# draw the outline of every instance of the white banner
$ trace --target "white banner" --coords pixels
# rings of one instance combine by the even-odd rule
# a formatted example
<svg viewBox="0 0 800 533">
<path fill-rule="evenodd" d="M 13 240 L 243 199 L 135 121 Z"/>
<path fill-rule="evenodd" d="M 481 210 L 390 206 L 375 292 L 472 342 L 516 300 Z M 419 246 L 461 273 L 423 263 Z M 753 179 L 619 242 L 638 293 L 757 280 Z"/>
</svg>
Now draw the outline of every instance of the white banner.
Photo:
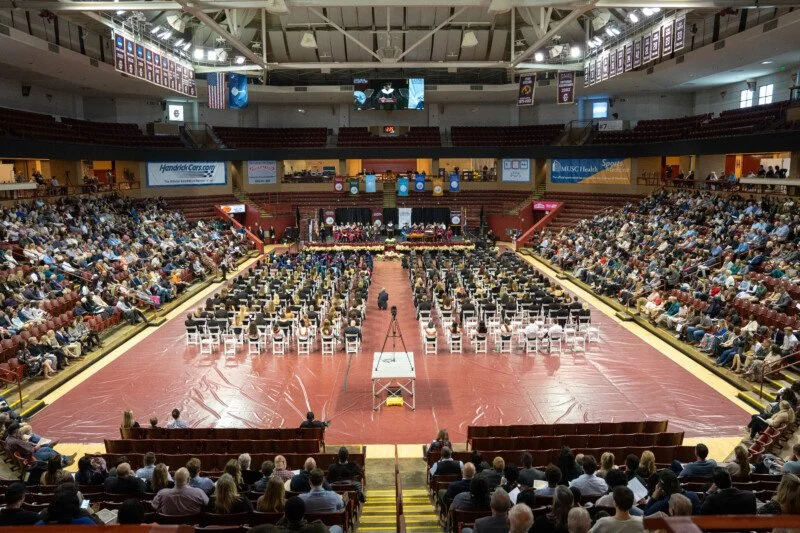
<svg viewBox="0 0 800 533">
<path fill-rule="evenodd" d="M 237 214 L 246 212 L 246 208 L 245 204 L 228 204 L 226 205 L 221 205 L 220 207 L 223 212 L 230 214 Z"/>
<path fill-rule="evenodd" d="M 260 161 L 248 161 L 248 182 L 250 185 L 269 184 L 277 184 L 277 161 L 263 160 Z"/>
<path fill-rule="evenodd" d="M 406 226 L 411 226 L 411 220 L 412 208 L 398 208 L 398 225 L 400 229 Z"/>
<path fill-rule="evenodd" d="M 502 168 L 501 181 L 506 182 L 530 182 L 530 159 L 502 159 Z"/>
<path fill-rule="evenodd" d="M 599 120 L 598 123 L 598 131 L 623 131 L 623 120 Z"/>
<path fill-rule="evenodd" d="M 146 167 L 148 187 L 171 187 L 227 185 L 227 162 L 148 162 Z"/>
</svg>

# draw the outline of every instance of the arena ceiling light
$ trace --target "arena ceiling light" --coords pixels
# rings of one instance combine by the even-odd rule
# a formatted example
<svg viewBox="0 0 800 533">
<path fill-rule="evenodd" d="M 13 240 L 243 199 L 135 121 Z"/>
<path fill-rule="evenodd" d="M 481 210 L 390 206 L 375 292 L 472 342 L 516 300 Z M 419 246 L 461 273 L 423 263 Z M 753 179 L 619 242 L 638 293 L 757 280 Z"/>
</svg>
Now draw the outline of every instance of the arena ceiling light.
<svg viewBox="0 0 800 533">
<path fill-rule="evenodd" d="M 240 55 L 238 55 L 237 57 L 236 55 L 235 62 L 236 64 L 241 65 L 245 63 L 245 57 Z"/>
<path fill-rule="evenodd" d="M 203 60 L 205 57 L 205 50 L 201 48 L 196 48 L 194 52 L 194 59 L 197 60 Z"/>
<path fill-rule="evenodd" d="M 172 35 L 172 31 L 167 30 L 159 35 L 159 38 L 163 40 L 168 40 Z"/>
<path fill-rule="evenodd" d="M 121 15 L 125 13 L 127 11 L 122 10 L 118 10 L 117 12 L 116 10 L 116 15 Z"/>
<path fill-rule="evenodd" d="M 572 46 L 570 49 L 570 57 L 572 58 L 576 58 L 580 57 L 581 53 L 581 50 L 579 46 Z"/>
<path fill-rule="evenodd" d="M 639 18 L 636 14 L 635 12 L 632 12 L 628 14 L 628 18 L 632 24 L 633 22 L 634 24 L 639 22 Z"/>
<path fill-rule="evenodd" d="M 152 34 L 156 34 L 162 30 L 162 26 L 158 25 L 156 26 L 150 30 L 151 35 Z"/>
<path fill-rule="evenodd" d="M 303 33 L 300 44 L 302 48 L 306 48 L 313 49 L 317 48 L 317 42 L 313 33 L 309 31 Z"/>
<path fill-rule="evenodd" d="M 182 37 L 181 39 L 177 40 L 174 44 L 175 47 L 178 47 L 182 45 L 185 41 Z"/>
<path fill-rule="evenodd" d="M 183 45 L 182 50 L 186 52 L 187 51 L 191 48 L 191 43 L 188 42 Z"/>
<path fill-rule="evenodd" d="M 470 48 L 474 47 L 478 45 L 478 40 L 474 32 L 470 30 L 471 31 L 466 31 L 463 35 L 461 45 L 462 48 Z"/>
<path fill-rule="evenodd" d="M 649 8 L 650 7 L 646 7 L 642 9 L 642 13 L 646 16 L 648 17 L 653 15 L 654 13 L 653 9 Z"/>
<path fill-rule="evenodd" d="M 210 61 L 216 61 L 217 59 L 217 51 L 215 50 L 208 50 L 207 53 L 207 59 Z"/>
<path fill-rule="evenodd" d="M 602 45 L 604 41 L 603 40 L 601 37 L 597 36 L 596 35 L 593 39 L 595 45 L 600 46 Z"/>
<path fill-rule="evenodd" d="M 536 52 L 534 55 L 534 60 L 539 63 L 543 62 L 544 60 L 544 54 L 541 52 Z"/>
</svg>

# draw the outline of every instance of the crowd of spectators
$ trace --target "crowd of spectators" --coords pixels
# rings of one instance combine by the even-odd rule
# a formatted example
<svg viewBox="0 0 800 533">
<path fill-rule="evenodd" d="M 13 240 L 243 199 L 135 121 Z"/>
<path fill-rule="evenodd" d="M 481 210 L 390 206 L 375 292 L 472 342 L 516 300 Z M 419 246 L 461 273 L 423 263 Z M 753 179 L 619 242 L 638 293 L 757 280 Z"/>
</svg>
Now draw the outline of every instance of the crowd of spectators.
<svg viewBox="0 0 800 533">
<path fill-rule="evenodd" d="M 781 359 L 798 352 L 797 315 L 800 305 L 800 262 L 800 211 L 794 199 L 746 198 L 736 194 L 725 197 L 713 193 L 680 191 L 671 193 L 658 192 L 636 204 L 629 204 L 617 212 L 607 212 L 556 233 L 544 231 L 533 244 L 540 254 L 586 283 L 597 293 L 615 298 L 659 326 L 672 330 L 675 335 L 714 359 L 715 363 L 756 381 L 788 361 Z"/>
<path fill-rule="evenodd" d="M 132 323 L 146 320 L 143 310 L 157 308 L 179 295 L 192 280 L 215 271 L 222 259 L 241 257 L 249 245 L 241 232 L 234 232 L 221 222 L 187 222 L 180 213 L 168 210 L 162 200 L 135 200 L 117 196 L 62 198 L 52 204 L 37 200 L 0 208 L 0 241 L 5 243 L 0 250 L 0 292 L 3 308 L 0 312 L 0 339 L 14 339 L 17 360 L 26 367 L 27 375 L 48 377 L 82 355 L 102 344 L 86 320 L 94 316 L 105 319 L 119 313 Z M 52 303 L 64 297 L 72 306 L 57 323 Z"/>
<path fill-rule="evenodd" d="M 657 467 L 653 453 L 649 451 L 626 457 L 624 467 L 616 467 L 614 454 L 604 452 L 599 464 L 593 455 L 573 454 L 569 448 L 563 447 L 557 465 L 550 464 L 544 471 L 531 467 L 531 455 L 524 451 L 521 458 L 522 469 L 495 456 L 490 467 L 478 452 L 473 450 L 471 460 L 463 464 L 453 458 L 448 447 L 441 448 L 441 459 L 431 466 L 431 485 L 438 475 L 460 474 L 462 479 L 450 483 L 435 496 L 444 522 L 448 521 L 449 511 L 490 511 L 492 515 L 476 520 L 474 531 L 515 531 L 514 510 L 530 517 L 527 526 L 519 531 L 572 533 L 580 531 L 609 532 L 643 532 L 642 518 L 654 516 L 724 515 L 761 514 L 800 514 L 800 479 L 796 475 L 800 445 L 796 446 L 791 460 L 782 465 L 773 463 L 771 471 L 783 475 L 772 490 L 757 494 L 745 487 L 754 473 L 765 473 L 765 464 L 750 465 L 744 446 L 738 445 L 734 460 L 722 464 L 708 458 L 708 448 L 702 443 L 695 447 L 696 460 L 683 464 L 677 461 L 664 468 Z M 534 522 L 531 509 L 536 510 L 537 517 Z"/>
</svg>

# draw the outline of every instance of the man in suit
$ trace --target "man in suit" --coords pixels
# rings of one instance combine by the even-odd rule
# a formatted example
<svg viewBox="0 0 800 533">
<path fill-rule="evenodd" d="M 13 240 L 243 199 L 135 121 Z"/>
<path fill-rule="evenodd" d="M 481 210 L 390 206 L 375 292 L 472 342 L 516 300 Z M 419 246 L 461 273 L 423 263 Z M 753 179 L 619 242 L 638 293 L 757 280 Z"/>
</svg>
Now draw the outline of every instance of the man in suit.
<svg viewBox="0 0 800 533">
<path fill-rule="evenodd" d="M 423 295 L 420 302 L 418 306 L 418 312 L 419 310 L 417 317 L 419 320 L 420 312 L 426 311 L 429 312 L 431 311 L 431 304 L 429 300 L 428 302 L 427 296 Z"/>
<path fill-rule="evenodd" d="M 382 288 L 377 298 L 378 308 L 382 310 L 386 310 L 387 308 L 389 296 L 385 288 Z"/>
<path fill-rule="evenodd" d="M 499 486 L 504 474 L 505 466 L 505 462 L 502 457 L 496 456 L 492 463 L 492 468 L 483 470 L 478 476 L 485 479 L 490 491 L 494 490 L 495 488 Z"/>
<path fill-rule="evenodd" d="M 344 329 L 343 333 L 345 337 L 355 335 L 361 341 L 361 329 L 357 325 L 356 319 L 351 319 L 349 326 Z"/>
<path fill-rule="evenodd" d="M 145 491 L 145 482 L 134 475 L 128 463 L 120 463 L 116 469 L 116 475 L 106 479 L 104 483 L 104 490 L 106 493 L 119 494 L 139 494 Z"/>
<path fill-rule="evenodd" d="M 492 512 L 492 516 L 477 519 L 474 528 L 473 533 L 509 533 L 508 509 L 512 506 L 507 492 L 502 488 L 498 487 L 491 495 L 490 506 Z"/>
<path fill-rule="evenodd" d="M 709 490 L 703 502 L 701 509 L 701 514 L 709 515 L 749 514 L 754 515 L 756 512 L 756 499 L 754 495 L 751 491 L 745 491 L 732 487 L 732 481 L 729 473 L 725 468 L 718 467 L 714 469 L 713 480 L 713 484 Z"/>
<path fill-rule="evenodd" d="M 519 476 L 517 482 L 520 485 L 531 488 L 535 480 L 544 480 L 546 476 L 544 472 L 533 467 L 533 460 L 531 454 L 525 451 L 522 455 L 522 469 L 520 469 Z"/>
<path fill-rule="evenodd" d="M 470 462 L 464 464 L 462 471 L 462 478 L 461 480 L 450 483 L 446 489 L 440 489 L 438 495 L 441 509 L 445 510 L 449 508 L 449 504 L 458 494 L 469 491 L 470 485 L 475 473 L 475 465 Z"/>
<path fill-rule="evenodd" d="M 461 462 L 457 461 L 452 458 L 452 451 L 449 447 L 444 446 L 441 451 L 441 456 L 440 460 L 433 464 L 430 469 L 431 478 L 436 475 L 457 475 L 461 474 L 462 466 Z"/>
</svg>

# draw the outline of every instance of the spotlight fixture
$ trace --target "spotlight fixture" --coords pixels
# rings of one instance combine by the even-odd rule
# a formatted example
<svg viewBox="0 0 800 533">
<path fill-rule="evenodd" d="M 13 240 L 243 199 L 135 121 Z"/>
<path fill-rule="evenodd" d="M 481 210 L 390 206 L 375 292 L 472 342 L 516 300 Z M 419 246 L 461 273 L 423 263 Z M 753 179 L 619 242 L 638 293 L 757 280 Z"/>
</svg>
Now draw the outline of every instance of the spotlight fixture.
<svg viewBox="0 0 800 533">
<path fill-rule="evenodd" d="M 188 42 L 183 45 L 182 49 L 185 53 L 187 51 L 191 48 L 191 44 L 192 43 Z"/>
<path fill-rule="evenodd" d="M 177 47 L 180 46 L 185 42 L 183 38 L 182 38 L 178 40 L 173 45 Z"/>
<path fill-rule="evenodd" d="M 221 52 L 217 52 L 217 60 L 220 61 L 226 61 L 228 55 L 227 51 L 223 50 Z"/>
<path fill-rule="evenodd" d="M 462 48 L 470 48 L 474 47 L 478 45 L 478 40 L 474 32 L 470 30 L 471 31 L 466 31 L 463 35 L 461 45 Z"/>
<path fill-rule="evenodd" d="M 652 13 L 659 13 L 661 10 L 661 8 L 655 7 L 656 8 L 652 8 Z"/>
<path fill-rule="evenodd" d="M 611 27 L 607 27 L 605 30 L 605 32 L 609 37 L 613 37 L 614 35 L 614 34 Z"/>
<path fill-rule="evenodd" d="M 303 35 L 301 39 L 300 46 L 304 48 L 310 48 L 312 49 L 317 48 L 317 43 L 314 34 L 310 31 L 306 31 Z"/>
<path fill-rule="evenodd" d="M 628 19 L 629 17 L 630 22 L 634 23 L 634 24 L 639 22 L 639 17 L 633 12 L 632 12 L 628 14 Z"/>
<path fill-rule="evenodd" d="M 235 61 L 236 64 L 241 65 L 245 63 L 245 57 L 240 55 L 238 56 L 236 56 Z"/>
<path fill-rule="evenodd" d="M 616 27 L 612 27 L 611 30 L 611 34 L 612 32 L 613 36 L 619 36 L 621 33 L 621 31 L 617 28 Z"/>
<path fill-rule="evenodd" d="M 536 52 L 534 55 L 534 57 L 535 61 L 540 63 L 544 61 L 544 54 L 541 52 Z"/>
<path fill-rule="evenodd" d="M 594 42 L 597 46 L 601 46 L 603 43 L 604 42 L 603 39 L 598 36 L 595 36 L 593 40 Z"/>
<path fill-rule="evenodd" d="M 161 31 L 162 29 L 162 27 L 160 26 L 156 26 L 150 30 L 151 35 L 152 34 L 155 34 Z"/>
<path fill-rule="evenodd" d="M 117 12 L 116 10 L 116 15 L 121 15 L 125 13 L 125 11 L 123 10 L 118 10 Z"/>
<path fill-rule="evenodd" d="M 580 56 L 581 55 L 581 51 L 580 47 L 576 46 L 572 46 L 570 49 L 570 55 L 572 58 L 576 58 Z"/>
<path fill-rule="evenodd" d="M 216 61 L 217 59 L 217 51 L 215 50 L 208 50 L 207 53 L 207 60 L 212 61 Z"/>
<path fill-rule="evenodd" d="M 593 49 L 597 47 L 597 46 L 592 39 L 587 42 L 587 46 L 591 49 Z"/>
<path fill-rule="evenodd" d="M 205 55 L 205 50 L 201 48 L 198 48 L 194 50 L 194 54 L 193 55 L 195 60 L 200 60 L 204 59 Z"/>
<path fill-rule="evenodd" d="M 653 9 L 649 8 L 650 7 L 646 7 L 642 9 L 642 13 L 646 16 L 650 16 L 654 13 Z"/>
</svg>

